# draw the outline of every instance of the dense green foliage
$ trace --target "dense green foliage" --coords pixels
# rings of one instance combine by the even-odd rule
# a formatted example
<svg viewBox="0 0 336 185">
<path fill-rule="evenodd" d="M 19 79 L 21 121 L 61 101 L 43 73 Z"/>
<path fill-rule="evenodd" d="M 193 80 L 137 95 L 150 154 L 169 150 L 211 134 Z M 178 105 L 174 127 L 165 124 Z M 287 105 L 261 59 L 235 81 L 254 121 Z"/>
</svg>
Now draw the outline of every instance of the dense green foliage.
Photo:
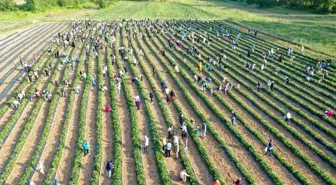
<svg viewBox="0 0 336 185">
<path fill-rule="evenodd" d="M 278 5 L 285 6 L 292 8 L 309 8 L 323 12 L 331 12 L 335 13 L 336 11 L 336 0 L 247 0 L 245 1 L 249 4 L 256 4 L 260 6 L 261 7 L 269 7 Z"/>
<path fill-rule="evenodd" d="M 0 11 L 10 10 L 14 10 L 16 9 L 15 2 L 12 0 L 0 0 Z"/>
</svg>

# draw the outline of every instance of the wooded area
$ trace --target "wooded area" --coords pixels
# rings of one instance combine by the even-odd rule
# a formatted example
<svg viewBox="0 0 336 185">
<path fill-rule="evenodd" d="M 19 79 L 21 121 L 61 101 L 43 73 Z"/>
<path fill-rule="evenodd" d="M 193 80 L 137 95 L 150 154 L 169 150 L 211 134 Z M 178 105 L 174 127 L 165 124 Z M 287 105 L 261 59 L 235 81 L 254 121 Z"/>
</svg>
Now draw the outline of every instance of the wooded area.
<svg viewBox="0 0 336 185">
<path fill-rule="evenodd" d="M 26 4 L 22 7 L 24 10 L 31 11 L 41 11 L 51 7 L 59 6 L 60 7 L 72 7 L 77 8 L 82 4 L 86 2 L 88 2 L 88 0 L 26 0 Z M 14 0 L 0 0 L 0 11 L 10 11 L 18 9 Z M 106 6 L 106 0 L 91 0 L 91 2 L 95 2 L 100 8 L 105 8 Z"/>
<path fill-rule="evenodd" d="M 323 13 L 336 13 L 336 0 L 233 0 L 236 1 L 242 1 L 248 4 L 255 4 L 261 7 L 286 6 L 284 7 L 293 8 L 308 9 L 317 11 Z M 29 11 L 40 11 L 46 9 L 50 7 L 58 6 L 63 7 L 69 6 L 74 7 L 78 7 L 83 3 L 87 2 L 88 0 L 26 0 L 26 4 L 23 8 Z M 18 9 L 14 0 L 0 0 L 0 11 L 10 11 Z M 106 0 L 89 0 L 95 2 L 100 8 L 106 8 Z"/>
<path fill-rule="evenodd" d="M 256 4 L 260 6 L 258 7 L 264 7 L 281 6 L 285 6 L 291 8 L 306 8 L 318 11 L 318 12 L 329 13 L 336 13 L 336 0 L 247 0 L 245 1 L 249 4 Z M 241 0 L 244 1 L 246 0 Z"/>
</svg>

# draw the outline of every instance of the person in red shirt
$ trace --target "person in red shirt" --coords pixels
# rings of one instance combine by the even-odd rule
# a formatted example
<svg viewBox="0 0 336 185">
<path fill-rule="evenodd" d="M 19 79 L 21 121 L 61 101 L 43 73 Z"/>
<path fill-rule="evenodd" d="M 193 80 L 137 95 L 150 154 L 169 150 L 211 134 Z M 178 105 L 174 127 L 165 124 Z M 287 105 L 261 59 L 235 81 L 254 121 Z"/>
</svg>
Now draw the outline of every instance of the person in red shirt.
<svg viewBox="0 0 336 185">
<path fill-rule="evenodd" d="M 327 109 L 329 110 L 325 111 L 325 115 L 330 118 L 331 117 L 335 114 L 334 113 L 331 109 Z"/>
<path fill-rule="evenodd" d="M 212 185 L 220 185 L 222 184 L 218 181 L 220 180 L 215 180 Z"/>
<path fill-rule="evenodd" d="M 106 106 L 105 108 L 105 112 L 111 112 L 112 110 L 110 106 Z"/>
</svg>

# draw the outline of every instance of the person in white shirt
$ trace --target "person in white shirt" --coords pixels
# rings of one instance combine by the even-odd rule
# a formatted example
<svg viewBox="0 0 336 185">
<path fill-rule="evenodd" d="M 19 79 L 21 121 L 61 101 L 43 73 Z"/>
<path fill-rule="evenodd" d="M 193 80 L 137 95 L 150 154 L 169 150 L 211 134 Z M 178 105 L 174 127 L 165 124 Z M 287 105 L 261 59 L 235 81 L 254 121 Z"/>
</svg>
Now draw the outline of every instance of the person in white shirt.
<svg viewBox="0 0 336 185">
<path fill-rule="evenodd" d="M 23 95 L 20 93 L 19 92 L 18 97 L 18 98 L 20 102 L 23 98 Z"/>
<path fill-rule="evenodd" d="M 147 136 L 148 135 L 145 135 L 144 146 L 144 153 L 148 153 L 148 150 L 149 140 Z"/>
<path fill-rule="evenodd" d="M 37 166 L 36 170 L 39 170 L 41 174 L 44 174 L 44 162 L 43 161 L 39 161 L 39 162 Z"/>
<path fill-rule="evenodd" d="M 287 111 L 284 117 L 286 123 L 290 123 L 291 118 L 291 114 Z"/>
<path fill-rule="evenodd" d="M 186 182 L 187 181 L 187 177 L 191 176 L 188 174 L 187 174 L 186 170 L 182 170 L 180 173 L 180 177 L 183 182 Z"/>
<path fill-rule="evenodd" d="M 16 100 L 14 100 L 13 103 L 14 108 L 17 109 L 18 109 L 18 108 L 20 104 L 20 102 Z"/>
</svg>

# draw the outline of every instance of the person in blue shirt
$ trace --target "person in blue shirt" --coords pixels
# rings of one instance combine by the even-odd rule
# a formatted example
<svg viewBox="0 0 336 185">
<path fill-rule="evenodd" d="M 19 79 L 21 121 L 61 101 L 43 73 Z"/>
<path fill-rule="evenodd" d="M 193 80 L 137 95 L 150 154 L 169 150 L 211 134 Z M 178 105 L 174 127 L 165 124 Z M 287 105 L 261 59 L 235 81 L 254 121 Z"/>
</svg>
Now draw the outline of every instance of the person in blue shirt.
<svg viewBox="0 0 336 185">
<path fill-rule="evenodd" d="M 84 150 L 84 156 L 85 156 L 89 153 L 89 149 L 90 147 L 89 143 L 85 140 L 82 145 Z"/>
<path fill-rule="evenodd" d="M 166 159 L 168 157 L 170 157 L 172 146 L 170 142 L 168 142 L 165 147 L 165 155 Z"/>
</svg>

